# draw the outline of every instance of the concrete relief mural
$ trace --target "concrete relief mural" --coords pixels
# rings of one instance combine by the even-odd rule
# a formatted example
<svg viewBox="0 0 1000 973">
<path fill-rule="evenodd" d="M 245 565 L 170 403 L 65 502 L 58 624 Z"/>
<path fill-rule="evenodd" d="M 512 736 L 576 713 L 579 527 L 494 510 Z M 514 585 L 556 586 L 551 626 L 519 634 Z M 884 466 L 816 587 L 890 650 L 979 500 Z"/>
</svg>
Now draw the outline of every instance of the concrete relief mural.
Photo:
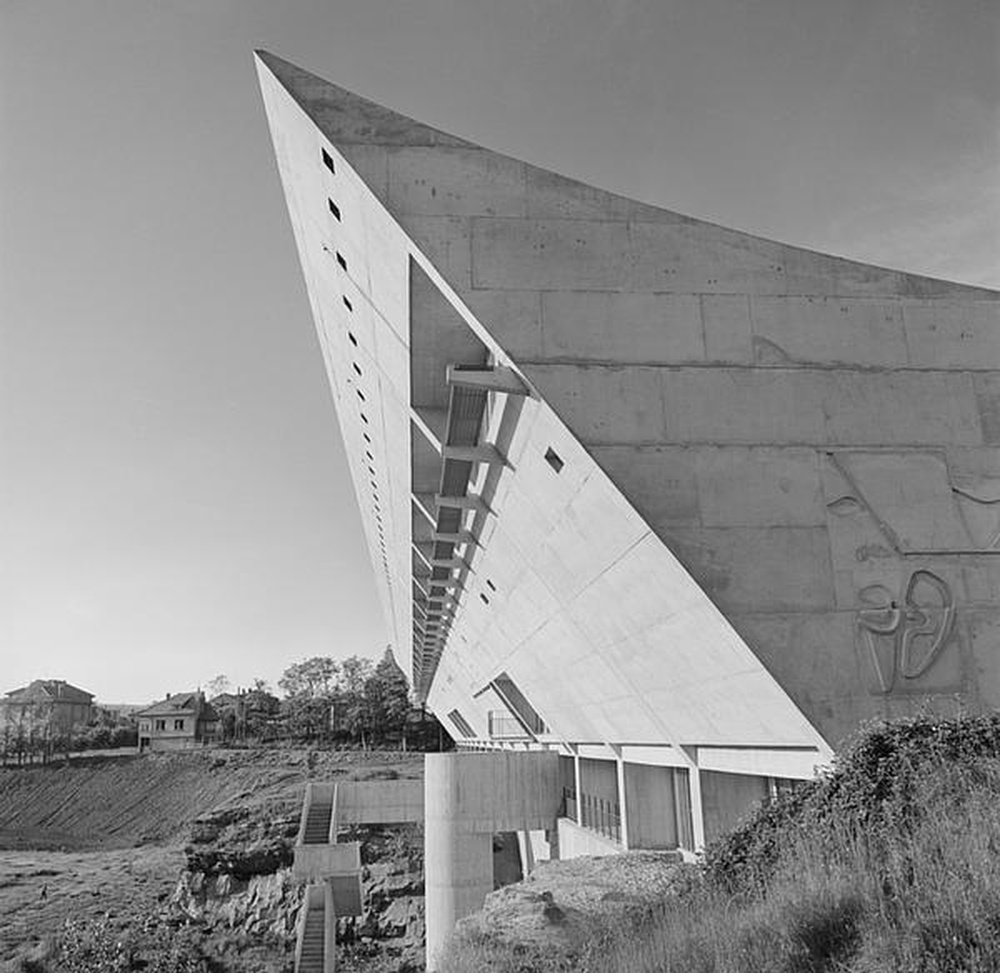
<svg viewBox="0 0 1000 973">
<path fill-rule="evenodd" d="M 920 569 L 911 574 L 901 601 L 885 585 L 869 585 L 858 594 L 862 602 L 869 606 L 858 611 L 857 624 L 859 643 L 871 674 L 870 687 L 874 693 L 889 694 L 897 685 L 897 678 L 914 681 L 930 669 L 949 640 L 954 629 L 955 607 L 951 589 L 946 582 L 931 571 Z"/>
<path fill-rule="evenodd" d="M 856 645 L 870 691 L 877 695 L 954 689 L 961 680 L 961 661 L 957 655 L 956 597 L 949 571 L 926 566 L 926 557 L 972 552 L 943 459 L 935 454 L 915 453 L 828 453 L 824 469 L 824 486 L 838 607 L 854 609 Z M 935 666 L 946 655 L 950 663 Z"/>
<path fill-rule="evenodd" d="M 962 520 L 973 544 L 978 549 L 984 551 L 1000 551 L 1000 478 L 981 478 L 956 480 L 952 486 Z"/>
<path fill-rule="evenodd" d="M 891 548 L 901 554 L 961 554 L 988 553 L 1000 549 L 1000 478 L 952 476 L 943 455 L 935 452 L 838 451 L 827 455 L 845 482 L 846 494 L 868 510 Z"/>
</svg>

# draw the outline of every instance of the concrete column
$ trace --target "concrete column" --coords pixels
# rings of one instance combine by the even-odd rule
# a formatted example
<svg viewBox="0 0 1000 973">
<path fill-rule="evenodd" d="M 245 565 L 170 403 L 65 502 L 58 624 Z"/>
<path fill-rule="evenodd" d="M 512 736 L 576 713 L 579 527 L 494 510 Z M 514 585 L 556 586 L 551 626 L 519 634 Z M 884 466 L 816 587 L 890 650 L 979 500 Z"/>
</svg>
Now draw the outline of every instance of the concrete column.
<svg viewBox="0 0 1000 973">
<path fill-rule="evenodd" d="M 705 828 L 700 773 L 696 765 L 689 768 L 688 776 L 690 791 L 693 837 L 696 852 L 703 850 L 705 846 Z"/>
<path fill-rule="evenodd" d="M 428 754 L 425 758 L 425 875 L 426 949 L 429 971 L 434 971 L 436 960 L 458 920 L 480 909 L 493 886 L 492 831 L 477 833 L 470 831 L 460 806 L 461 784 L 459 777 L 460 763 L 450 754 Z"/>
<path fill-rule="evenodd" d="M 574 783 L 576 794 L 575 810 L 576 812 L 576 823 L 581 827 L 583 826 L 582 809 L 581 767 L 578 750 L 574 748 L 573 758 L 574 762 Z"/>
<path fill-rule="evenodd" d="M 623 850 L 629 850 L 628 823 L 628 815 L 624 761 L 621 756 L 619 748 L 614 748 L 616 752 L 616 762 L 618 797 L 620 820 L 620 840 Z"/>
</svg>

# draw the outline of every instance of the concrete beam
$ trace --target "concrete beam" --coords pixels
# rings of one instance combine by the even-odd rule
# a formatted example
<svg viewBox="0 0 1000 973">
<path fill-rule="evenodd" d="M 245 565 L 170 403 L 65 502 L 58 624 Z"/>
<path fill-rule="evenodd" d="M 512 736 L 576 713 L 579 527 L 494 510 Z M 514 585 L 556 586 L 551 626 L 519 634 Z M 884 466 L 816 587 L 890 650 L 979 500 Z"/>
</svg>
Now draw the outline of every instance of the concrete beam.
<svg viewBox="0 0 1000 973">
<path fill-rule="evenodd" d="M 508 394 L 525 396 L 529 394 L 529 389 L 513 369 L 501 365 L 490 369 L 471 369 L 448 365 L 446 369 L 446 380 L 449 385 L 501 392 Z"/>
<path fill-rule="evenodd" d="M 481 445 L 471 446 L 462 446 L 444 445 L 443 454 L 445 460 L 460 460 L 493 465 L 500 465 L 512 468 L 507 458 L 492 444 L 486 443 Z"/>
<path fill-rule="evenodd" d="M 472 495 L 467 495 L 463 497 L 451 496 L 445 496 L 440 494 L 436 494 L 433 501 L 439 506 L 473 510 L 477 512 L 482 512 L 493 515 L 493 511 L 489 506 L 480 496 Z"/>
<path fill-rule="evenodd" d="M 435 541 L 451 542 L 457 545 L 466 544 L 480 546 L 479 538 L 474 535 L 471 531 L 462 530 L 455 533 L 448 533 L 434 532 L 433 537 Z"/>
</svg>

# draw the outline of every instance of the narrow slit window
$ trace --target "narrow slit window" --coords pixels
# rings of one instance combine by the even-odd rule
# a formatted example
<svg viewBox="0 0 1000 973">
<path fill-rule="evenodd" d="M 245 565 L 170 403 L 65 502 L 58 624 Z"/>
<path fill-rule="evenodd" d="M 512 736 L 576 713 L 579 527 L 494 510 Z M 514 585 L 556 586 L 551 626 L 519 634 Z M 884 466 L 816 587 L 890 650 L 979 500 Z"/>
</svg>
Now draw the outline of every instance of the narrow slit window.
<svg viewBox="0 0 1000 973">
<path fill-rule="evenodd" d="M 348 337 L 353 346 L 358 347 L 358 342 L 356 336 L 352 333 L 348 331 Z"/>
<path fill-rule="evenodd" d="M 549 446 L 544 457 L 546 461 L 556 473 L 560 472 L 564 466 L 564 462 L 560 456 Z"/>
<path fill-rule="evenodd" d="M 351 312 L 353 312 L 353 307 L 352 303 L 346 296 L 342 296 L 342 300 L 346 308 Z"/>
<path fill-rule="evenodd" d="M 489 587 L 491 591 L 496 592 L 496 587 L 490 579 L 486 579 L 486 585 Z"/>
<path fill-rule="evenodd" d="M 361 401 L 366 401 L 366 397 L 360 389 L 356 389 L 356 392 L 358 396 Z"/>
<path fill-rule="evenodd" d="M 483 603 L 487 605 L 490 603 L 488 598 L 484 593 L 480 593 L 479 597 L 483 602 Z"/>
<path fill-rule="evenodd" d="M 341 212 L 337 204 L 333 200 L 328 198 L 328 206 L 331 213 L 336 219 L 338 221 L 342 221 Z"/>
<path fill-rule="evenodd" d="M 338 263 L 345 272 L 347 271 L 347 264 L 346 260 L 338 250 L 335 255 Z"/>
<path fill-rule="evenodd" d="M 364 413 L 360 413 L 361 418 L 367 425 L 369 421 L 367 417 Z"/>
<path fill-rule="evenodd" d="M 328 168 L 331 173 L 335 173 L 335 168 L 333 159 L 329 153 L 325 149 L 321 149 L 323 164 Z"/>
<path fill-rule="evenodd" d="M 362 371 L 360 367 L 359 367 L 357 363 L 353 363 L 353 368 L 355 372 L 359 377 L 362 376 Z"/>
<path fill-rule="evenodd" d="M 455 709 L 448 713 L 448 717 L 453 724 L 458 730 L 463 737 L 470 738 L 475 737 L 475 733 L 471 726 L 458 710 Z"/>
</svg>

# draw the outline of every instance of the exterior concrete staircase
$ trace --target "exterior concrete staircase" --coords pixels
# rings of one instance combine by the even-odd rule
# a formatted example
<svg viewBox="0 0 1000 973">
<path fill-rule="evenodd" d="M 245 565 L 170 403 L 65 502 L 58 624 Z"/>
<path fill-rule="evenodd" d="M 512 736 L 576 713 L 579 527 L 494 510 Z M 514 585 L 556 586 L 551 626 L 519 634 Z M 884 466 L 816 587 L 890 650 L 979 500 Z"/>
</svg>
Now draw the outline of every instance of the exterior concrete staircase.
<svg viewBox="0 0 1000 973">
<path fill-rule="evenodd" d="M 302 844 L 327 844 L 330 840 L 330 826 L 333 813 L 332 799 L 325 799 L 317 795 L 307 808 L 305 825 L 302 835 Z"/>
<path fill-rule="evenodd" d="M 357 916 L 363 912 L 360 842 L 337 842 L 338 825 L 409 822 L 423 820 L 423 786 L 420 780 L 395 781 L 326 783 L 312 782 L 306 785 L 298 837 L 294 851 L 293 876 L 308 884 L 300 915 L 295 964 L 295 973 L 334 973 L 336 966 L 336 920 L 338 916 Z"/>
<path fill-rule="evenodd" d="M 332 964 L 326 964 L 326 908 L 324 891 L 322 886 L 308 889 L 304 906 L 304 919 L 300 927 L 295 969 L 298 973 L 323 973 L 332 968 Z"/>
</svg>

